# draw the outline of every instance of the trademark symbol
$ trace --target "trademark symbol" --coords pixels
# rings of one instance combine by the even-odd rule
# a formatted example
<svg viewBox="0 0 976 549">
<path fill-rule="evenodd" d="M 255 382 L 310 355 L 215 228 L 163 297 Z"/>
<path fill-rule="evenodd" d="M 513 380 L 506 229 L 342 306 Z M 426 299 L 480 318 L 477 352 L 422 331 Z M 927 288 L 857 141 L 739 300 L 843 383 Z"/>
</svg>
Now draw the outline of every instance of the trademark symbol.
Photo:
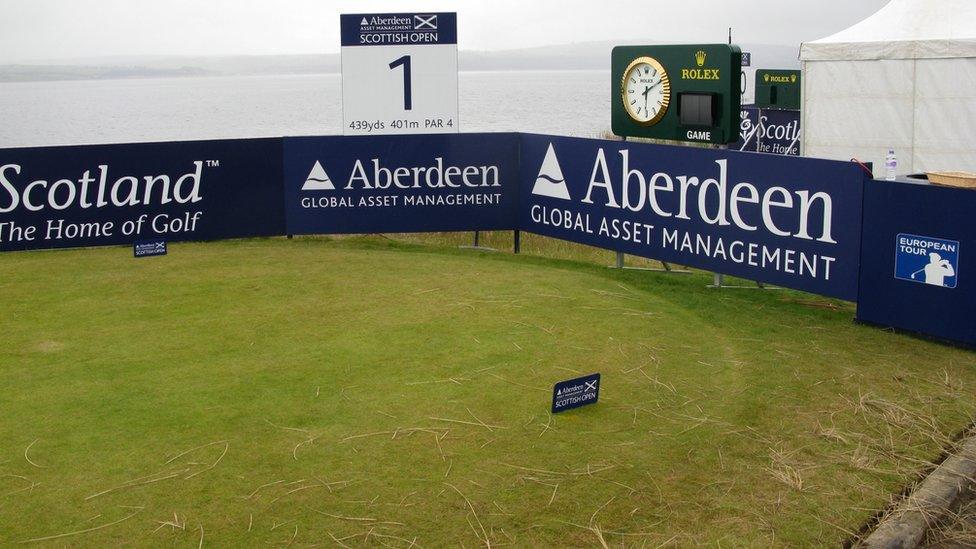
<svg viewBox="0 0 976 549">
<path fill-rule="evenodd" d="M 218 160 L 207 160 L 206 162 L 206 166 L 209 167 L 219 167 L 220 165 L 220 161 Z"/>
</svg>

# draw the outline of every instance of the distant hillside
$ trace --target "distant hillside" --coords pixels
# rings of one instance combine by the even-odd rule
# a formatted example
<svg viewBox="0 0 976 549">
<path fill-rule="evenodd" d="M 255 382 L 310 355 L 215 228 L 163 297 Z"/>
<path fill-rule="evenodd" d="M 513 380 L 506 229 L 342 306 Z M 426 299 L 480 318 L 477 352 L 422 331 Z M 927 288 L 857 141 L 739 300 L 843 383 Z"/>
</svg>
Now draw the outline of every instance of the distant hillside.
<svg viewBox="0 0 976 549">
<path fill-rule="evenodd" d="M 0 82 L 39 81 L 113 79 L 194 76 L 207 76 L 215 73 L 196 67 L 181 67 L 170 69 L 161 69 L 135 65 L 100 66 L 90 65 L 6 65 L 0 67 Z"/>
<path fill-rule="evenodd" d="M 77 59 L 55 64 L 15 65 L 0 65 L 0 81 L 88 80 L 97 79 L 172 77 L 195 76 L 262 75 L 336 73 L 340 70 L 339 54 L 326 55 L 286 55 L 207 57 L 171 57 L 167 56 L 149 57 L 114 57 Z"/>
<path fill-rule="evenodd" d="M 58 61 L 47 64 L 15 65 L 0 65 L 0 82 L 27 81 L 76 80 L 201 76 L 312 74 L 338 73 L 341 69 L 339 54 L 316 55 L 291 55 L 195 57 L 183 56 L 136 56 L 85 58 Z M 590 42 L 501 51 L 460 51 L 459 56 L 459 68 L 463 71 L 539 70 L 608 70 L 611 47 L 629 42 Z M 780 68 L 798 68 L 797 46 L 759 44 L 742 44 L 743 50 L 752 52 L 753 67 Z"/>
</svg>

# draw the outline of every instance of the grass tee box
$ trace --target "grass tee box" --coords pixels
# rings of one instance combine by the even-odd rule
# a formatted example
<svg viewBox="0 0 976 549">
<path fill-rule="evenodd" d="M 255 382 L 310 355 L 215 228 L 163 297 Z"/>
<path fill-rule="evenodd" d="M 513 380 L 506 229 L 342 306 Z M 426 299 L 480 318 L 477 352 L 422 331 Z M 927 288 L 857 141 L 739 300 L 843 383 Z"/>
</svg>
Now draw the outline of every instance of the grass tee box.
<svg viewBox="0 0 976 549">
<path fill-rule="evenodd" d="M 611 52 L 611 120 L 613 133 L 622 136 L 711 143 L 734 143 L 739 137 L 741 97 L 740 84 L 741 52 L 738 46 L 721 44 L 705 45 L 629 46 L 617 46 Z M 650 106 L 650 113 L 640 114 L 641 101 L 646 112 Z M 648 96 L 657 98 L 647 105 Z"/>
<path fill-rule="evenodd" d="M 0 254 L 0 333 L 0 385 L 4 388 L 0 430 L 0 546 L 35 540 L 36 546 L 266 546 L 270 544 L 415 547 L 658 545 L 838 546 L 905 485 L 973 415 L 974 354 L 850 323 L 853 306 L 789 291 L 714 293 L 704 273 L 679 278 L 605 269 L 606 254 L 588 263 L 459 251 L 444 245 L 411 246 L 381 238 L 297 238 L 184 244 L 164 261 L 135 261 L 128 247 Z M 599 371 L 605 388 L 599 404 L 566 414 L 549 414 L 553 382 Z M 565 244 L 525 234 L 523 251 L 540 253 Z"/>
</svg>

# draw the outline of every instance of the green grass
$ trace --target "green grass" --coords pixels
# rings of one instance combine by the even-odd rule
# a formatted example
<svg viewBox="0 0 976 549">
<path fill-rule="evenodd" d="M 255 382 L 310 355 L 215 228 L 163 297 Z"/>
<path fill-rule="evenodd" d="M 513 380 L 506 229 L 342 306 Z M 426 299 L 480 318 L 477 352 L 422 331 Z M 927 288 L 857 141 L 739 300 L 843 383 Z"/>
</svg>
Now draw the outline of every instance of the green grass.
<svg viewBox="0 0 976 549">
<path fill-rule="evenodd" d="M 0 545 L 94 529 L 38 543 L 54 546 L 211 545 L 321 544 L 419 546 L 497 546 L 690 545 L 804 546 L 841 543 L 941 453 L 949 437 L 971 423 L 976 369 L 973 353 L 852 323 L 853 306 L 789 291 L 709 290 L 707 273 L 680 276 L 605 269 L 613 254 L 580 248 L 547 248 L 542 239 L 527 237 L 524 249 L 572 260 L 455 250 L 439 235 L 422 245 L 378 238 L 259 240 L 173 245 L 167 257 L 133 260 L 129 248 L 0 254 L 0 413 Z M 589 372 L 604 374 L 600 404 L 549 417 L 552 383 Z"/>
</svg>

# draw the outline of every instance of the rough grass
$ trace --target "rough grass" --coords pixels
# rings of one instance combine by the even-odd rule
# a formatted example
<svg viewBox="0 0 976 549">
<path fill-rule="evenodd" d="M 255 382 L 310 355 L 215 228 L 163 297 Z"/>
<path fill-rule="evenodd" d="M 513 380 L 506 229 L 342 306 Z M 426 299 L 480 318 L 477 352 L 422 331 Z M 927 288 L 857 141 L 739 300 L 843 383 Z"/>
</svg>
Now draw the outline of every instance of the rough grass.
<svg viewBox="0 0 976 549">
<path fill-rule="evenodd" d="M 494 546 L 824 545 L 844 541 L 943 450 L 946 440 L 971 422 L 976 369 L 973 353 L 852 323 L 853 306 L 789 291 L 707 290 L 708 274 L 666 275 L 605 269 L 613 254 L 584 249 L 544 250 L 590 263 L 409 244 L 375 238 L 258 240 L 172 245 L 169 257 L 134 260 L 128 248 L 1 254 L 0 259 L 0 400 L 0 545 L 28 541 L 48 546 L 187 545 Z M 553 382 L 597 370 L 604 375 L 600 404 L 552 417 L 548 412 Z"/>
</svg>

